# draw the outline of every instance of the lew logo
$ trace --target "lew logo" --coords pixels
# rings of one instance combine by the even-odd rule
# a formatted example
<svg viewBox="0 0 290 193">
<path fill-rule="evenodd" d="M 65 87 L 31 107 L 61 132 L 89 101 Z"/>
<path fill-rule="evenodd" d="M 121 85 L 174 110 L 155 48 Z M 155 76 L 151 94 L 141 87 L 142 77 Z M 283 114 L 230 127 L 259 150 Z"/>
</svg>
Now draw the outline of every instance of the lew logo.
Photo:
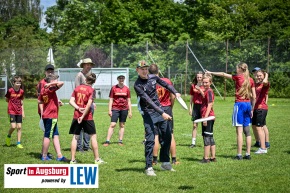
<svg viewBox="0 0 290 193">
<path fill-rule="evenodd" d="M 73 185 L 95 185 L 99 182 L 97 182 L 98 178 L 97 179 L 98 173 L 98 169 L 95 165 L 95 167 L 70 167 L 70 184 Z"/>
</svg>

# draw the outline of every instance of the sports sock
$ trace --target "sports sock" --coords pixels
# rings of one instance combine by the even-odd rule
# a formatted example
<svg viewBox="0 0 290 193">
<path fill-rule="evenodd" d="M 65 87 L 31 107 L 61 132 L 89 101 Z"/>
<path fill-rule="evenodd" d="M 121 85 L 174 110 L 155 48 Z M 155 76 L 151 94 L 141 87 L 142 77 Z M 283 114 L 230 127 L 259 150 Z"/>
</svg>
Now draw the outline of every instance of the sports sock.
<svg viewBox="0 0 290 193">
<path fill-rule="evenodd" d="M 19 141 L 18 140 L 17 145 L 22 143 Z"/>
<path fill-rule="evenodd" d="M 122 140 L 119 140 L 119 143 L 122 143 Z"/>
<path fill-rule="evenodd" d="M 153 156 L 153 161 L 157 161 L 158 156 L 157 158 L 157 156 Z"/>
<path fill-rule="evenodd" d="M 247 153 L 246 152 L 246 156 L 249 156 L 251 154 Z"/>
<path fill-rule="evenodd" d="M 197 138 L 192 138 L 192 144 L 195 145 L 196 139 Z"/>
<path fill-rule="evenodd" d="M 172 162 L 176 162 L 176 157 L 172 157 Z"/>
</svg>

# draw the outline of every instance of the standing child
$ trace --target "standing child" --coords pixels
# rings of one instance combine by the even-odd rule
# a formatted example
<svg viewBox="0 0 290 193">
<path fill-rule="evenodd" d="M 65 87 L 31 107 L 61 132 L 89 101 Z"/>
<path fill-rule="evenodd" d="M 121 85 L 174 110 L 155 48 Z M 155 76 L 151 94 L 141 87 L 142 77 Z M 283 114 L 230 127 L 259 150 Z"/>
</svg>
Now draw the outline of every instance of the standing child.
<svg viewBox="0 0 290 193">
<path fill-rule="evenodd" d="M 202 90 L 203 90 L 202 80 L 203 74 L 203 72 L 199 71 L 193 80 L 192 87 L 191 85 L 190 92 L 191 97 L 190 100 L 190 106 L 189 113 L 192 118 L 190 119 L 193 121 L 194 121 L 201 118 L 200 110 L 202 101 L 203 94 Z M 196 145 L 196 140 L 198 124 L 193 122 L 192 135 L 192 142 L 190 146 L 190 148 L 194 148 Z"/>
<path fill-rule="evenodd" d="M 268 131 L 267 127 L 263 127 L 266 125 L 266 118 L 268 110 L 267 99 L 268 93 L 270 86 L 269 82 L 268 81 L 268 74 L 260 69 L 256 72 L 255 73 L 255 79 L 256 81 L 255 86 L 257 98 L 257 100 L 254 108 L 252 126 L 254 131 L 258 131 L 257 132 L 260 142 L 260 148 L 254 153 L 258 154 L 262 154 L 267 153 L 267 149 L 266 144 L 269 141 L 266 141 L 267 137 Z"/>
<path fill-rule="evenodd" d="M 256 96 L 253 78 L 252 80 L 249 75 L 248 64 L 241 62 L 236 67 L 236 75 L 233 75 L 222 72 L 212 72 L 208 71 L 206 72 L 215 75 L 224 77 L 235 81 L 235 101 L 232 119 L 233 126 L 237 127 L 236 128 L 237 139 L 237 154 L 235 159 L 239 160 L 243 159 L 242 154 L 243 138 L 243 132 L 246 138 L 246 154 L 243 158 L 249 160 L 251 159 L 250 153 L 251 147 L 251 139 L 250 130 L 251 118 L 253 114 L 253 108 L 255 104 Z"/>
<path fill-rule="evenodd" d="M 71 145 L 71 159 L 70 164 L 76 164 L 75 156 L 77 147 L 77 140 L 79 139 L 82 128 L 85 133 L 89 134 L 93 150 L 94 158 L 94 164 L 101 164 L 106 163 L 99 157 L 97 140 L 95 123 L 94 122 L 91 107 L 93 100 L 92 98 L 94 90 L 92 87 L 96 80 L 96 74 L 92 73 L 87 75 L 85 80 L 85 84 L 80 85 L 75 88 L 70 99 L 70 105 L 75 108 L 72 123 L 70 129 L 69 134 L 73 134 Z"/>
<path fill-rule="evenodd" d="M 50 74 L 46 79 L 45 81 L 46 83 L 42 89 L 38 98 L 41 116 L 45 128 L 43 140 L 42 153 L 41 160 L 45 161 L 47 160 L 51 160 L 51 159 L 48 155 L 48 151 L 50 143 L 50 139 L 52 138 L 53 140 L 54 148 L 57 154 L 57 156 L 56 160 L 58 161 L 62 161 L 67 162 L 68 160 L 62 155 L 60 145 L 59 138 L 59 134 L 57 125 L 58 117 L 59 104 L 58 99 L 56 93 L 57 90 L 62 87 L 64 83 L 62 82 L 57 81 L 58 77 L 58 75 Z"/>
<path fill-rule="evenodd" d="M 216 150 L 215 149 L 215 142 L 213 136 L 213 130 L 214 120 L 209 120 L 211 121 L 204 121 L 202 124 L 202 133 L 204 144 L 204 156 L 201 162 L 202 163 L 208 163 L 211 161 L 216 162 L 215 154 Z M 205 74 L 203 77 L 204 95 L 203 99 L 202 97 L 201 114 L 202 118 L 206 118 L 210 116 L 214 116 L 213 106 L 214 102 L 214 95 L 213 90 L 209 87 L 212 83 L 212 79 L 211 75 Z M 211 153 L 211 157 L 210 159 L 210 155 Z"/>
<path fill-rule="evenodd" d="M 22 79 L 18 76 L 14 76 L 13 83 L 13 87 L 8 90 L 5 96 L 6 98 L 6 102 L 8 102 L 8 114 L 10 118 L 10 122 L 11 126 L 8 132 L 8 134 L 6 138 L 6 145 L 9 146 L 11 145 L 11 136 L 14 130 L 17 129 L 17 148 L 21 148 L 22 149 L 23 147 L 21 143 L 22 118 L 24 118 L 25 117 L 23 105 L 24 93 L 24 91 L 20 88 L 21 86 Z"/>
</svg>

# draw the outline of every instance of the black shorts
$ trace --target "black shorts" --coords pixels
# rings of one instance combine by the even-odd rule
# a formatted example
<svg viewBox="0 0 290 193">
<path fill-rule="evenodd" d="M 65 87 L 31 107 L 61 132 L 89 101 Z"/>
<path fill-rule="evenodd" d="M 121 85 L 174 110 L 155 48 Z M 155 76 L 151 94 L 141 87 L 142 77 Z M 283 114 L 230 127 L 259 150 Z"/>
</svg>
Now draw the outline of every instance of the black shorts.
<svg viewBox="0 0 290 193">
<path fill-rule="evenodd" d="M 202 118 L 200 108 L 201 110 L 201 104 L 194 104 L 193 109 L 192 116 L 191 120 L 194 121 L 198 119 Z"/>
<path fill-rule="evenodd" d="M 112 113 L 111 122 L 113 122 L 117 123 L 118 122 L 118 118 L 120 123 L 121 122 L 125 123 L 128 115 L 128 110 L 112 110 Z"/>
<path fill-rule="evenodd" d="M 15 115 L 9 114 L 10 116 L 10 123 L 22 123 L 22 115 Z"/>
<path fill-rule="evenodd" d="M 268 110 L 264 109 L 255 109 L 253 112 L 252 125 L 258 126 L 260 127 L 264 127 L 262 126 L 266 125 L 266 118 Z"/>
<path fill-rule="evenodd" d="M 84 132 L 90 135 L 95 134 L 96 134 L 96 129 L 95 125 L 94 120 L 84 120 L 79 124 L 77 120 L 78 119 L 73 119 L 72 122 L 69 133 L 70 134 L 80 135 L 81 130 L 84 129 Z"/>
<path fill-rule="evenodd" d="M 202 126 L 202 136 L 207 137 L 213 136 L 213 130 L 214 120 L 209 120 L 211 121 L 207 121 L 207 126 L 203 126 L 203 122 L 201 122 Z"/>
</svg>

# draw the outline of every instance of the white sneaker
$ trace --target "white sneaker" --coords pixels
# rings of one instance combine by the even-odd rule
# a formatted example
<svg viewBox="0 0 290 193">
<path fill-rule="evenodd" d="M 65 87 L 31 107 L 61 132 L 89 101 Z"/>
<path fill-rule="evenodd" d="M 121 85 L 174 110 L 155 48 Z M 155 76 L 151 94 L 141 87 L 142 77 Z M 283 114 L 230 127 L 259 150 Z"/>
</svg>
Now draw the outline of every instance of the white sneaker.
<svg viewBox="0 0 290 193">
<path fill-rule="evenodd" d="M 149 167 L 149 168 L 145 170 L 145 174 L 148 176 L 156 176 L 156 175 L 152 167 Z"/>
<path fill-rule="evenodd" d="M 172 171 L 174 172 L 177 171 L 173 169 L 171 164 L 169 163 L 171 162 L 163 162 L 160 167 L 161 167 L 162 170 Z"/>
<path fill-rule="evenodd" d="M 254 153 L 257 154 L 266 154 L 267 153 L 267 149 L 264 149 L 260 148 Z"/>
<path fill-rule="evenodd" d="M 100 158 L 98 159 L 100 160 L 95 160 L 95 164 L 103 164 L 108 163 L 104 161 Z"/>
</svg>

